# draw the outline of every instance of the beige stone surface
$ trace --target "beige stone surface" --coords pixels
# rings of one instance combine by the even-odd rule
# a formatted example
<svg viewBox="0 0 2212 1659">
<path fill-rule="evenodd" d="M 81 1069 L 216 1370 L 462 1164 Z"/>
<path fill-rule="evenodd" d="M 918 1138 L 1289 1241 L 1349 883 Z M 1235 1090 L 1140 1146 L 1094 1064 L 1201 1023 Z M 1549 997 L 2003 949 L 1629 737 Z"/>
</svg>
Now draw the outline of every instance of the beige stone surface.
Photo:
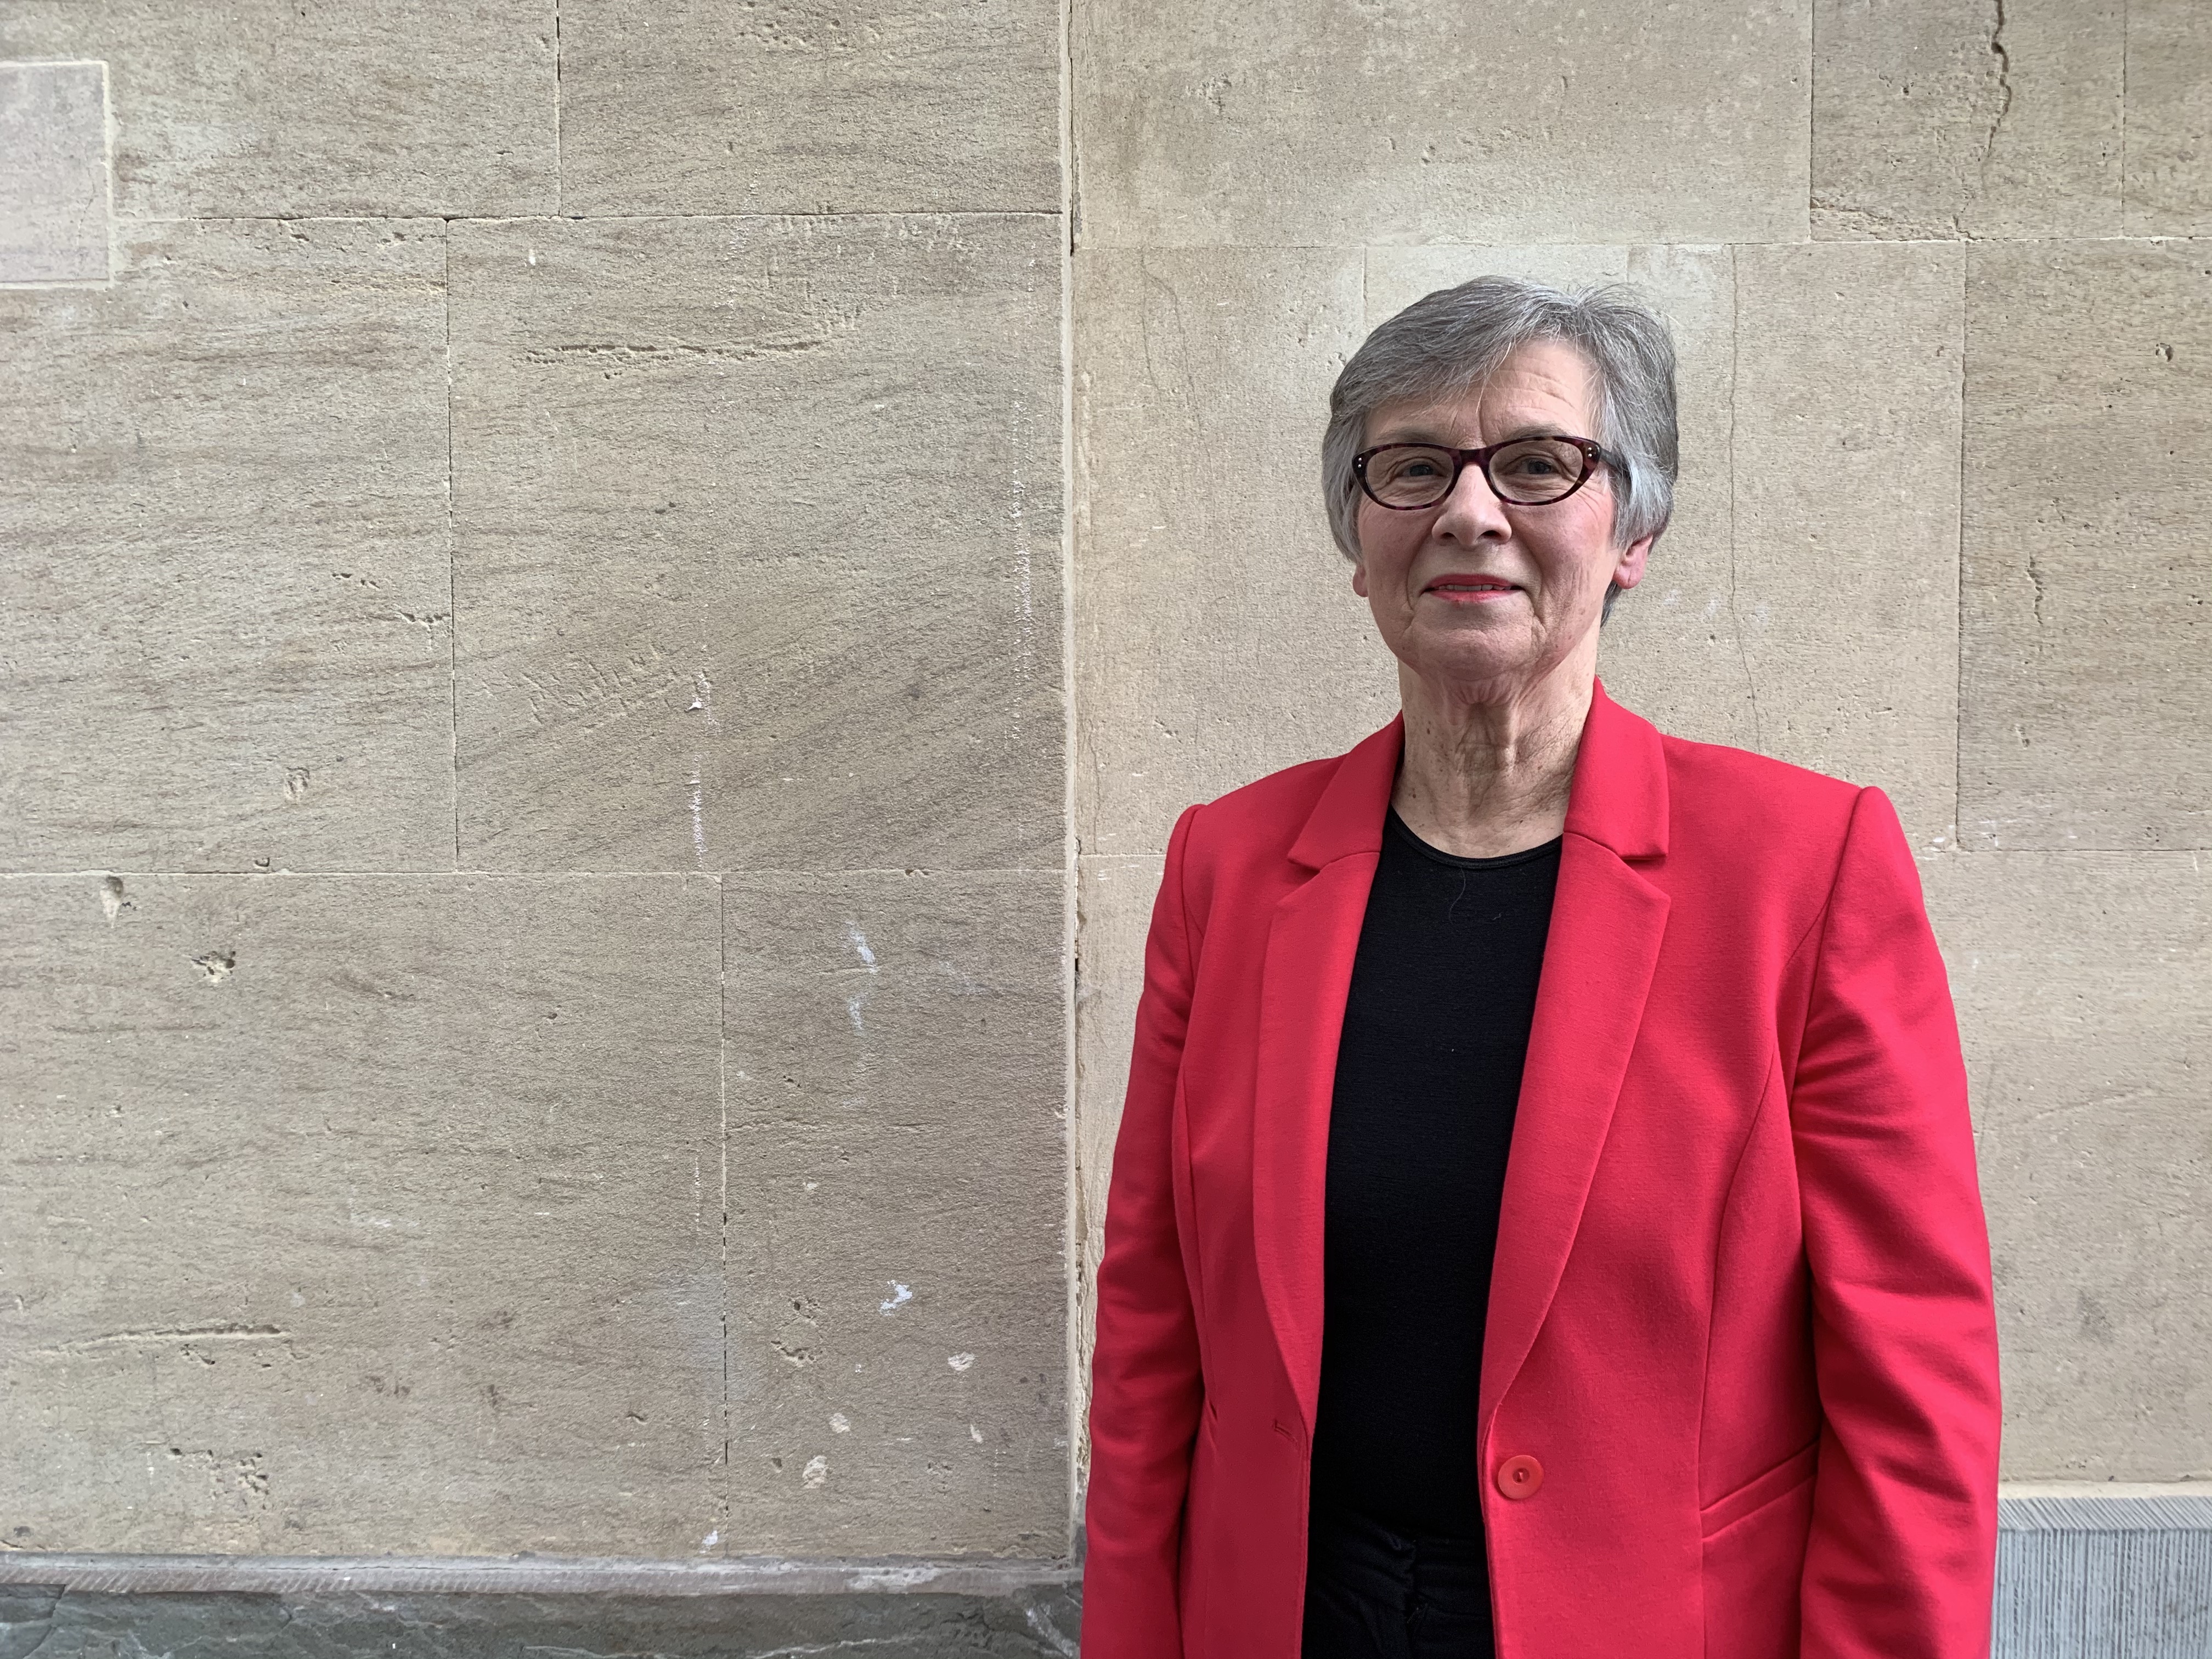
<svg viewBox="0 0 2212 1659">
<path fill-rule="evenodd" d="M 1054 220 L 1029 215 L 929 218 L 636 220 L 455 226 L 453 325 L 460 838 L 464 864 L 526 868 L 1058 867 L 1061 861 L 1064 744 L 1058 246 Z"/>
<path fill-rule="evenodd" d="M 8 159 L 0 173 L 0 285 L 106 281 L 109 275 L 109 200 L 106 66 L 98 63 L 0 64 L 0 154 Z"/>
<path fill-rule="evenodd" d="M 2123 89 L 2134 102 L 2127 70 L 2128 0 L 1918 0 L 1904 7 L 1886 0 L 1815 0 L 1812 145 L 1813 232 L 1816 237 L 1895 239 L 2110 235 L 2120 233 L 2124 140 Z"/>
<path fill-rule="evenodd" d="M 1060 210 L 1060 18 L 1054 0 L 980 0 L 952 9 L 858 7 L 822 0 L 733 5 L 686 0 L 568 0 L 561 8 L 561 165 L 563 208 L 582 214 Z"/>
<path fill-rule="evenodd" d="M 1810 0 L 1767 0 L 1726 11 L 1610 0 L 1549 12 L 1497 0 L 1443 9 L 1334 0 L 1289 8 L 1253 0 L 1089 0 L 1073 13 L 1074 155 L 1079 246 L 1794 240 L 1805 234 Z"/>
<path fill-rule="evenodd" d="M 1960 764 L 1962 830 L 1972 843 L 2002 848 L 2204 848 L 2212 776 L 2203 739 L 2212 710 L 2203 601 L 2212 551 L 2212 260 L 2187 243 L 2107 242 L 1979 246 L 1970 258 Z"/>
<path fill-rule="evenodd" d="M 2212 235 L 2212 9 L 2197 0 L 2127 0 L 2125 230 L 2134 235 Z"/>
<path fill-rule="evenodd" d="M 0 660 L 0 868 L 450 869 L 453 857 L 443 227 L 420 221 L 214 222 L 120 227 L 113 286 L 0 292 L 0 610 L 9 620 Z"/>
<path fill-rule="evenodd" d="M 693 1554 L 720 1518 L 722 1375 L 718 1050 L 719 896 L 710 881 L 680 878 L 108 877 L 0 877 L 0 1503 L 13 1548 L 254 1553 Z"/>
<path fill-rule="evenodd" d="M 2212 1003 L 2212 880 L 2192 854 L 2002 852 L 1938 857 L 1923 865 L 1932 911 L 1948 963 L 1972 1077 L 1984 1200 L 1991 1229 L 2006 1395 L 2004 1473 L 2012 1480 L 2168 1480 L 2212 1478 L 2212 1232 L 2203 1197 L 2212 1173 L 2212 1123 L 2204 1112 L 2203 1080 Z"/>
<path fill-rule="evenodd" d="M 1058 873 L 891 873 L 746 875 L 727 878 L 731 1444 L 729 1549 L 738 1553 L 1059 1555 L 1067 1548 L 1067 1070 L 1064 962 L 1065 879 Z"/>
<path fill-rule="evenodd" d="M 556 0 L 352 0 L 346 4 L 240 0 L 214 7 L 191 0 L 13 0 L 0 14 L 0 58 L 87 58 L 107 62 L 115 123 L 116 211 L 126 218 L 325 215 L 406 216 L 544 212 L 556 206 Z"/>
<path fill-rule="evenodd" d="M 1942 848 L 1956 838 L 1955 762 L 1958 726 L 1958 570 L 1962 251 L 1955 247 L 1815 244 L 1738 251 L 1738 334 L 1733 425 L 1734 605 L 1754 714 L 1752 747 L 1801 765 L 1886 789 L 1916 847 Z"/>
<path fill-rule="evenodd" d="M 1089 1367 L 1096 1319 L 1096 1271 L 1103 1255 L 1104 1223 L 1113 1154 L 1126 1094 L 1135 1016 L 1143 981 L 1145 943 L 1164 861 L 1162 854 L 1086 856 L 1079 861 L 1078 877 L 1079 934 L 1075 979 L 1076 1062 L 1074 1156 L 1076 1161 L 1079 1253 L 1076 1262 L 1079 1421 L 1087 1420 Z"/>
<path fill-rule="evenodd" d="M 1159 852 L 1179 811 L 1280 767 L 1346 748 L 1397 712 L 1395 671 L 1327 532 L 1319 491 L 1319 446 L 1330 384 L 1360 337 L 1361 255 L 1357 250 L 1085 250 L 1075 265 L 1077 829 L 1084 853 Z"/>
<path fill-rule="evenodd" d="M 1370 329 L 1429 292 L 1490 273 L 1569 286 L 1622 282 L 1638 289 L 1668 321 L 1678 356 L 1678 420 L 1680 459 L 1674 519 L 1655 550 L 1645 582 L 1619 600 L 1601 636 L 1600 672 L 1611 695 L 1670 732 L 1698 740 L 1753 747 L 1758 732 L 1739 616 L 1730 604 L 1733 546 L 1729 449 L 1736 352 L 1735 252 L 1729 248 L 1646 246 L 1375 248 L 1367 258 L 1365 317 Z"/>
</svg>

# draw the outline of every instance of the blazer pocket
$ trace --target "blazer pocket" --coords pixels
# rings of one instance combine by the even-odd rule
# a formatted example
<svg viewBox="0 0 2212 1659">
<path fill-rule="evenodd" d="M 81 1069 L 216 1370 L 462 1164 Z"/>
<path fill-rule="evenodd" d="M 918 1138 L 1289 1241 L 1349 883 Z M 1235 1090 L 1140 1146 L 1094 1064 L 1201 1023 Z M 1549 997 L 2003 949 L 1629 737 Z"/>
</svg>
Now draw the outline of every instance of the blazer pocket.
<svg viewBox="0 0 2212 1659">
<path fill-rule="evenodd" d="M 1818 1439 L 1700 1510 L 1701 1537 L 1709 1540 L 1723 1529 L 1786 1496 L 1813 1478 L 1817 1468 Z"/>
</svg>

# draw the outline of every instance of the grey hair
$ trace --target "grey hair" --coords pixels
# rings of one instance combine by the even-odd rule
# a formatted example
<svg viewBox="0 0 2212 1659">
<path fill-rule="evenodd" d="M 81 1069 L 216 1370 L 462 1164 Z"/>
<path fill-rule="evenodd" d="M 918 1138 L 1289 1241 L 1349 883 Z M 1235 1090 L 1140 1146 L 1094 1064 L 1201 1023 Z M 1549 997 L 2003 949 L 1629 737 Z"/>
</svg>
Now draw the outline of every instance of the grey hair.
<svg viewBox="0 0 2212 1659">
<path fill-rule="evenodd" d="M 1594 370 L 1597 391 L 1595 439 L 1625 464 L 1626 488 L 1615 487 L 1613 532 L 1618 547 L 1662 532 L 1670 520 L 1679 462 L 1674 350 L 1668 325 L 1632 287 L 1611 283 L 1570 290 L 1510 276 L 1486 276 L 1431 293 L 1378 325 L 1348 361 L 1334 384 L 1322 447 L 1323 484 L 1331 532 L 1347 558 L 1358 561 L 1357 516 L 1361 494 L 1352 461 L 1364 444 L 1368 421 L 1379 409 L 1399 401 L 1462 393 L 1484 380 L 1523 344 L 1555 338 L 1577 349 Z M 1618 588 L 1609 588 L 1605 605 L 1608 614 Z"/>
</svg>

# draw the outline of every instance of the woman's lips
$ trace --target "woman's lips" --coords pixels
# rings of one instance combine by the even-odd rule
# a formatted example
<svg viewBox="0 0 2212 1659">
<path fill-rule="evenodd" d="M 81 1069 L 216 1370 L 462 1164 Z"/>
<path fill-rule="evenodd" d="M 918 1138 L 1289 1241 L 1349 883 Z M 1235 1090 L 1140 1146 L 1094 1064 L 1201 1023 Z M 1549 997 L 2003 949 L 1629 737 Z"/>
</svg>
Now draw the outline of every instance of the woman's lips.
<svg viewBox="0 0 2212 1659">
<path fill-rule="evenodd" d="M 1467 576 L 1440 578 L 1428 585 L 1422 592 L 1455 605 L 1475 605 L 1498 601 L 1520 592 L 1516 586 L 1498 579 Z"/>
</svg>

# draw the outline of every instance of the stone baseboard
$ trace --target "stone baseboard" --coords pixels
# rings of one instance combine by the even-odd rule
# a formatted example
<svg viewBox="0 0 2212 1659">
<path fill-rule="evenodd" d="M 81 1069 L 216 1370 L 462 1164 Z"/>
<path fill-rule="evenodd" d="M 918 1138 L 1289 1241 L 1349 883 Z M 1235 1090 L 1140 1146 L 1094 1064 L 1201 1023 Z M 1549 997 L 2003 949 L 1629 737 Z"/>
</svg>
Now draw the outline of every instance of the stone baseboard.
<svg viewBox="0 0 2212 1659">
<path fill-rule="evenodd" d="M 1065 1563 L 1004 1561 L 640 1560 L 174 1557 L 0 1553 L 0 1659 L 77 1659 L 178 1651 L 216 1638 L 231 1659 L 346 1659 L 356 1655 L 404 1659 L 760 1659 L 866 1653 L 896 1659 L 1075 1659 L 1079 1625 L 1079 1572 Z M 2026 1486 L 2008 1487 L 2002 1504 L 1993 1659 L 2212 1659 L 2212 1495 L 2187 1487 Z"/>
</svg>

